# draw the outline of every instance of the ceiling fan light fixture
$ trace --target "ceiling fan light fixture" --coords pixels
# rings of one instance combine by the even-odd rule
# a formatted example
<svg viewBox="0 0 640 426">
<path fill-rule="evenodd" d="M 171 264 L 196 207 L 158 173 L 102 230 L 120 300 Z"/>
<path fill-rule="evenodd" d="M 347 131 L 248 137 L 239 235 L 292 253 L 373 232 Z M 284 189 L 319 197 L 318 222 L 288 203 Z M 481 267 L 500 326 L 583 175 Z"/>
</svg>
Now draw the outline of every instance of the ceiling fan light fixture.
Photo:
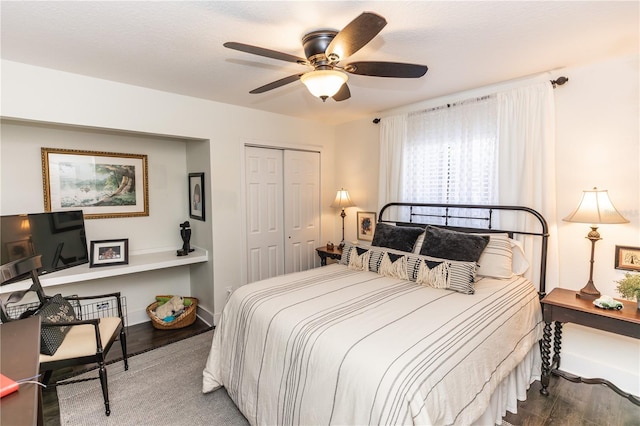
<svg viewBox="0 0 640 426">
<path fill-rule="evenodd" d="M 321 98 L 324 102 L 329 97 L 334 96 L 348 79 L 348 75 L 342 72 L 334 70 L 316 70 L 304 74 L 300 78 L 302 82 L 314 96 Z"/>
</svg>

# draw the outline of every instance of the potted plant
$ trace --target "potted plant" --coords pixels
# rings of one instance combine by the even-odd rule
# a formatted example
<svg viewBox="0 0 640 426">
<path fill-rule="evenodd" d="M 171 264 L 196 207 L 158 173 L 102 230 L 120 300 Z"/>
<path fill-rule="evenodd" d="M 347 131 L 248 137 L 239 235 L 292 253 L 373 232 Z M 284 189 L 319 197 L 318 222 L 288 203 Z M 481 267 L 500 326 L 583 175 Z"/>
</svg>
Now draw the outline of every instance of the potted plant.
<svg viewBox="0 0 640 426">
<path fill-rule="evenodd" d="M 631 300 L 636 300 L 638 309 L 640 309 L 640 274 L 634 274 L 627 272 L 623 278 L 617 281 L 618 285 L 615 289 L 625 298 Z"/>
</svg>

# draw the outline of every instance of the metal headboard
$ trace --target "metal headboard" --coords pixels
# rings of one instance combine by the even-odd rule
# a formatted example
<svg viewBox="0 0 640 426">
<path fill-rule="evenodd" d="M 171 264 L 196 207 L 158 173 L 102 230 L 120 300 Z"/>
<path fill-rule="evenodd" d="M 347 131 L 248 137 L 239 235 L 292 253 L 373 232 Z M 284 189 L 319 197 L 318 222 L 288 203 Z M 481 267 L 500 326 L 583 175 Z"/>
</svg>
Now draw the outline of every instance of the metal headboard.
<svg viewBox="0 0 640 426">
<path fill-rule="evenodd" d="M 419 226 L 434 225 L 445 228 L 467 232 L 500 233 L 507 233 L 512 237 L 516 235 L 523 235 L 541 238 L 540 257 L 540 275 L 539 292 L 541 299 L 546 293 L 546 275 L 548 240 L 549 236 L 547 223 L 544 217 L 534 209 L 522 206 L 483 205 L 461 204 L 395 202 L 386 204 L 381 208 L 378 219 L 379 222 Z M 540 230 L 522 229 L 495 229 L 495 223 L 498 211 L 516 212 L 535 219 L 540 226 Z M 451 224 L 457 220 L 471 222 L 474 226 L 458 226 Z M 386 217 L 384 213 L 390 214 L 393 209 L 398 218 L 404 218 L 408 220 L 399 220 Z M 474 215 L 470 215 L 468 211 L 473 211 Z"/>
</svg>

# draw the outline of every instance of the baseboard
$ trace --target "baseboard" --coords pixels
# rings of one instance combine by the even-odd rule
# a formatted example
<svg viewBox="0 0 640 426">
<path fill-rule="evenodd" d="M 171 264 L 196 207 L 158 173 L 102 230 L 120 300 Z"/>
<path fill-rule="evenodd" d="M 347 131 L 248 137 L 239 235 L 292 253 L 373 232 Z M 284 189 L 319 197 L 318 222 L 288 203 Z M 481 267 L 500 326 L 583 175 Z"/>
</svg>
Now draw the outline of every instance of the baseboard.
<svg viewBox="0 0 640 426">
<path fill-rule="evenodd" d="M 196 315 L 204 322 L 209 326 L 213 326 L 217 323 L 215 316 L 210 312 L 204 308 L 200 306 L 197 307 Z"/>
</svg>

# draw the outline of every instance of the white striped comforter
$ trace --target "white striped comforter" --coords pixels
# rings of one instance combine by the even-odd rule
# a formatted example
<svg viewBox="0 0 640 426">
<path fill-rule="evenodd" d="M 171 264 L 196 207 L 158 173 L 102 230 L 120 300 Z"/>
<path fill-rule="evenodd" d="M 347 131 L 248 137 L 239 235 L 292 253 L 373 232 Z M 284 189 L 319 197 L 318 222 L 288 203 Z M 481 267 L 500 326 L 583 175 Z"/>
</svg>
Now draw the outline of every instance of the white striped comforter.
<svg viewBox="0 0 640 426">
<path fill-rule="evenodd" d="M 385 277 L 372 272 L 353 271 L 342 265 L 333 265 L 279 277 L 243 286 L 234 293 L 227 304 L 215 332 L 212 347 L 203 376 L 203 392 L 211 392 L 222 385 L 251 424 L 277 425 L 451 424 L 470 424 L 484 412 L 496 387 L 524 357 L 542 336 L 542 318 L 537 293 L 533 284 L 518 276 L 510 280 L 481 279 L 476 285 L 476 294 L 468 295 L 420 286 L 413 282 Z"/>
</svg>

